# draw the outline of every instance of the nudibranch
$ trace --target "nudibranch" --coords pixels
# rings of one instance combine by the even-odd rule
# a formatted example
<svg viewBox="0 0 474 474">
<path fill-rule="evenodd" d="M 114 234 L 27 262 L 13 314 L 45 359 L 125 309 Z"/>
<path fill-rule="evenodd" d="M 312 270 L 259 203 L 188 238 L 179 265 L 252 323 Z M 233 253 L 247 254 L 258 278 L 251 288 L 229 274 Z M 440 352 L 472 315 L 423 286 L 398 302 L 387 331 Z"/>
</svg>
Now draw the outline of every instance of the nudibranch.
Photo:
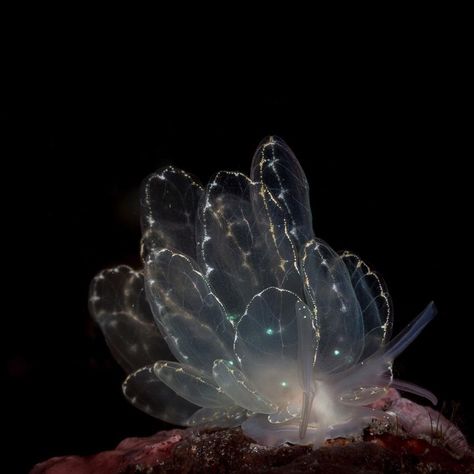
<svg viewBox="0 0 474 474">
<path fill-rule="evenodd" d="M 143 236 L 141 246 L 143 269 L 135 270 L 125 265 L 102 271 L 92 281 L 89 307 L 117 361 L 129 375 L 123 383 L 124 396 L 136 407 L 161 420 L 181 426 L 230 427 L 241 426 L 244 433 L 261 444 L 274 446 L 286 443 L 322 445 L 329 438 L 358 436 L 373 420 L 386 419 L 387 413 L 373 408 L 391 387 L 416 394 L 436 403 L 436 398 L 427 390 L 410 383 L 392 379 L 392 362 L 417 336 L 436 313 L 433 302 L 397 336 L 390 340 L 393 316 L 390 298 L 383 282 L 360 258 L 349 252 L 338 253 L 314 235 L 307 178 L 295 156 L 283 140 L 270 136 L 259 145 L 252 162 L 250 177 L 237 172 L 218 172 L 204 189 L 192 175 L 170 166 L 151 174 L 142 185 L 141 200 Z"/>
</svg>

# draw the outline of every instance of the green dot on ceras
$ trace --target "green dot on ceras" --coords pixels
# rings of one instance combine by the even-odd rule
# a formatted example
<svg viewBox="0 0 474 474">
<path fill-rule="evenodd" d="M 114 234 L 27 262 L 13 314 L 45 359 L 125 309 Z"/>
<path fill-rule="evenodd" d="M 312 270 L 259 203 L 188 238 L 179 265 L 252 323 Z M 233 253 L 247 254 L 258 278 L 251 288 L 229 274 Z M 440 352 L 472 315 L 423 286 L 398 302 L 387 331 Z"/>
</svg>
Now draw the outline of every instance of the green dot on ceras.
<svg viewBox="0 0 474 474">
<path fill-rule="evenodd" d="M 272 335 L 273 333 L 273 329 L 269 328 L 267 329 L 266 329 L 265 333 L 268 335 Z"/>
</svg>

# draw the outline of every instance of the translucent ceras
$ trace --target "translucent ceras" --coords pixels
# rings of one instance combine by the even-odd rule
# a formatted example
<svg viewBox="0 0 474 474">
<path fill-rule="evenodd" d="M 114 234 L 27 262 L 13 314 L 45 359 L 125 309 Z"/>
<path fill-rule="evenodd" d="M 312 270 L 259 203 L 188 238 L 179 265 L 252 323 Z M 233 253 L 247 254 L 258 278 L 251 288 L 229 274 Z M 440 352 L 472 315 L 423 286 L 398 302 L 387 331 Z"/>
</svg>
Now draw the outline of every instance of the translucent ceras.
<svg viewBox="0 0 474 474">
<path fill-rule="evenodd" d="M 243 432 L 260 443 L 275 446 L 286 442 L 319 445 L 329 438 L 357 436 L 373 420 L 388 416 L 372 406 L 391 387 L 418 394 L 436 404 L 435 395 L 413 384 L 392 379 L 392 362 L 415 338 L 436 313 L 432 303 L 395 338 L 390 339 L 393 318 L 390 299 L 382 280 L 351 252 L 338 253 L 314 235 L 306 175 L 291 150 L 280 138 L 270 137 L 261 142 L 252 161 L 250 178 L 238 172 L 218 172 L 204 189 L 190 174 L 170 166 L 147 177 L 141 192 L 143 269 L 137 270 L 124 266 L 102 271 L 92 282 L 89 305 L 115 358 L 129 375 L 123 383 L 123 393 L 134 406 L 157 418 L 176 425 L 216 427 L 242 426 Z"/>
</svg>

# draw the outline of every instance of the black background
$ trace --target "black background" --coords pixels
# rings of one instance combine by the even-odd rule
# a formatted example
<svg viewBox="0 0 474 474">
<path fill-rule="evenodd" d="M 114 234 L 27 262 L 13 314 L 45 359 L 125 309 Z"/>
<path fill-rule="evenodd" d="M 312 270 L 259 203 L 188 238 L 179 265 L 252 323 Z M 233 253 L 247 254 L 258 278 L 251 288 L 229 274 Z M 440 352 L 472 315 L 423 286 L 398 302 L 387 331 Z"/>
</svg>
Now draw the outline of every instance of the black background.
<svg viewBox="0 0 474 474">
<path fill-rule="evenodd" d="M 315 232 L 338 250 L 349 249 L 361 255 L 387 281 L 395 306 L 395 333 L 434 299 L 440 311 L 437 318 L 396 362 L 394 374 L 432 390 L 448 407 L 459 406 L 456 419 L 473 440 L 472 335 L 471 242 L 467 234 L 471 219 L 469 162 L 472 156 L 469 88 L 463 56 L 446 47 L 349 49 L 332 60 L 311 58 L 305 71 L 299 62 L 287 63 L 276 54 L 263 55 L 252 69 L 241 69 L 241 62 L 204 61 L 198 53 L 165 61 L 159 48 L 145 57 L 121 44 L 112 49 L 107 42 L 84 49 L 80 43 L 63 46 L 57 41 L 38 47 L 32 44 L 13 72 L 4 113 L 8 164 L 3 173 L 6 214 L 4 232 L 12 239 L 6 250 L 5 279 L 12 285 L 5 293 L 3 345 L 6 363 L 4 433 L 9 433 L 15 467 L 23 469 L 54 455 L 88 454 L 114 447 L 123 437 L 148 435 L 166 426 L 134 409 L 123 399 L 120 386 L 124 375 L 111 358 L 100 333 L 87 312 L 88 282 L 101 269 L 121 263 L 139 266 L 139 228 L 138 191 L 141 180 L 156 168 L 172 163 L 207 181 L 219 168 L 248 172 L 254 149 L 264 136 L 275 133 L 286 140 L 301 162 L 310 183 Z"/>
</svg>

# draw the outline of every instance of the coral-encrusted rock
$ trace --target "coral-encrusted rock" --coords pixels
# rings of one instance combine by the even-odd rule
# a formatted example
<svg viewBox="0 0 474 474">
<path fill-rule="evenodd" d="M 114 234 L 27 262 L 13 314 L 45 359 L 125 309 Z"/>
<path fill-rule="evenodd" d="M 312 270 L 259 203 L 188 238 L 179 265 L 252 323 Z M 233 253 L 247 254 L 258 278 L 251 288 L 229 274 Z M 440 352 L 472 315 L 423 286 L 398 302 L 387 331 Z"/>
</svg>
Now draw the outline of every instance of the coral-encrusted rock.
<svg viewBox="0 0 474 474">
<path fill-rule="evenodd" d="M 462 473 L 474 473 L 474 464 L 472 458 L 467 457 L 457 460 L 441 447 L 434 447 L 427 441 L 387 434 L 375 435 L 368 433 L 363 441 L 356 442 L 340 439 L 314 451 L 310 447 L 298 446 L 283 446 L 279 448 L 269 448 L 257 445 L 243 435 L 240 429 L 194 433 L 190 430 L 176 430 L 158 433 L 152 437 L 126 439 L 114 450 L 83 458 L 73 456 L 51 459 L 33 468 L 32 474 L 72 474 L 99 473 L 103 474 L 166 473 L 302 473 L 348 474 L 359 473 L 421 473 L 425 472 Z"/>
<path fill-rule="evenodd" d="M 456 457 L 472 456 L 473 454 L 465 437 L 456 425 L 450 421 L 439 412 L 430 407 L 420 405 L 408 399 L 401 397 L 398 391 L 391 388 L 384 397 L 372 404 L 371 407 L 377 409 L 386 411 L 395 416 L 397 428 L 400 427 L 406 436 L 428 440 L 433 444 L 444 446 Z"/>
<path fill-rule="evenodd" d="M 159 432 L 148 438 L 128 438 L 124 440 L 112 451 L 106 451 L 91 456 L 83 457 L 75 456 L 55 457 L 39 464 L 34 467 L 30 474 L 104 474 L 121 473 L 131 466 L 157 466 L 171 456 L 173 446 L 181 441 L 189 432 L 177 429 L 175 430 Z"/>
</svg>

